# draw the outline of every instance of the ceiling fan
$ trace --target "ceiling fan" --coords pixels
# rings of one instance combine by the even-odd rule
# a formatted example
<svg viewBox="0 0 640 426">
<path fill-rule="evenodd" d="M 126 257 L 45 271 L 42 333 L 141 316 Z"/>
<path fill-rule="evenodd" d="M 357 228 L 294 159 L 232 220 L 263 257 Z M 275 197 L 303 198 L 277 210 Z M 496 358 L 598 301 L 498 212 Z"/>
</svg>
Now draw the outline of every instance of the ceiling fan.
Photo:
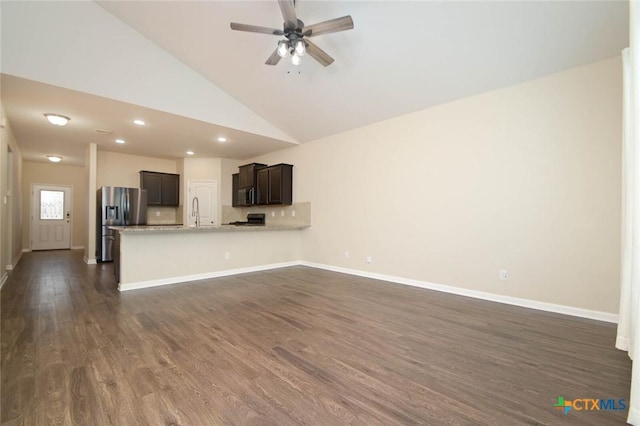
<svg viewBox="0 0 640 426">
<path fill-rule="evenodd" d="M 276 49 L 266 61 L 266 65 L 275 65 L 284 57 L 291 54 L 291 60 L 294 65 L 300 65 L 303 54 L 307 53 L 325 67 L 333 63 L 334 59 L 309 39 L 310 37 L 347 30 L 354 28 L 353 20 L 349 15 L 307 26 L 297 18 L 295 10 L 295 0 L 277 0 L 285 22 L 282 30 L 278 29 L 232 22 L 229 27 L 234 30 L 285 36 L 285 39 L 279 41 Z"/>
</svg>

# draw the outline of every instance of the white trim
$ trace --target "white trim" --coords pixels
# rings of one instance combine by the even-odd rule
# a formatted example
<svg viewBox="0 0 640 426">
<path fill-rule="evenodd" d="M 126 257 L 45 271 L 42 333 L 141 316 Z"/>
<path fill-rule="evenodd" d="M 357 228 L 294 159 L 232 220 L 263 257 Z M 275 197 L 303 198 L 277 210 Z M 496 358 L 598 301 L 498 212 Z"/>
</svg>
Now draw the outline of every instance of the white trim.
<svg viewBox="0 0 640 426">
<path fill-rule="evenodd" d="M 23 248 L 22 251 L 22 253 L 26 253 L 31 252 L 33 251 L 29 248 Z"/>
<path fill-rule="evenodd" d="M 22 256 L 22 253 L 24 252 L 19 252 L 18 254 L 11 264 L 9 264 L 6 266 L 6 270 L 9 271 L 13 270 L 17 265 Z"/>
<path fill-rule="evenodd" d="M 89 265 L 93 265 L 97 264 L 97 262 L 95 258 L 90 259 L 86 257 L 83 257 L 83 261 L 87 264 Z"/>
<path fill-rule="evenodd" d="M 163 279 L 153 280 L 123 284 L 118 284 L 118 289 L 121 291 L 126 291 L 161 286 L 199 280 L 229 276 L 253 272 L 257 272 L 288 267 L 301 265 L 301 261 L 291 261 L 287 262 L 263 265 L 204 273 L 198 274 L 174 277 Z"/>
<path fill-rule="evenodd" d="M 622 350 L 628 352 L 630 347 L 630 341 L 629 337 L 624 336 L 617 333 L 615 347 L 620 350 Z"/>
<path fill-rule="evenodd" d="M 86 247 L 82 246 L 71 246 L 70 249 L 73 250 L 78 250 L 83 249 Z"/>
<path fill-rule="evenodd" d="M 613 323 L 618 322 L 618 315 L 616 314 L 526 299 L 485 292 L 447 285 L 433 283 L 401 277 L 370 272 L 305 261 L 291 261 L 285 262 L 190 275 L 180 276 L 163 279 L 144 281 L 118 285 L 119 291 L 127 291 L 221 277 L 295 266 L 304 266 L 394 283 L 427 289 L 452 294 L 532 309 Z"/>
<path fill-rule="evenodd" d="M 550 312 L 614 323 L 618 322 L 618 315 L 616 314 L 573 307 L 502 295 L 457 287 L 382 274 L 333 266 L 311 262 L 301 261 L 300 265 L 363 277 L 438 291 L 448 293 L 506 304 Z"/>
<path fill-rule="evenodd" d="M 0 280 L 0 290 L 1 292 L 2 288 L 7 280 L 8 278 L 8 274 L 5 272 Z"/>
</svg>

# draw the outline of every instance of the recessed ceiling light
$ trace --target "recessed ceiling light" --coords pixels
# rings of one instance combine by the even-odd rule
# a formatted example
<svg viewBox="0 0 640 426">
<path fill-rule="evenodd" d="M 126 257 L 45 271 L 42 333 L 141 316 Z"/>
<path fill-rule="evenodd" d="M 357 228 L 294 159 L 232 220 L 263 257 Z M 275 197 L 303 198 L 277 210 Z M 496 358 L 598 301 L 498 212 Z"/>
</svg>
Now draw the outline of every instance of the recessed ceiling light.
<svg viewBox="0 0 640 426">
<path fill-rule="evenodd" d="M 126 142 L 125 140 L 121 139 L 116 139 L 115 142 L 119 144 L 125 144 Z"/>
<path fill-rule="evenodd" d="M 134 123 L 135 124 L 139 126 L 144 126 L 146 124 L 145 121 L 144 121 L 140 119 L 137 119 L 133 121 Z"/>
<path fill-rule="evenodd" d="M 225 142 L 228 140 L 224 137 L 218 137 L 217 140 L 219 142 Z"/>
<path fill-rule="evenodd" d="M 192 151 L 186 151 L 186 154 L 189 155 L 193 155 L 196 154 Z"/>
<path fill-rule="evenodd" d="M 47 119 L 52 125 L 61 126 L 65 126 L 70 120 L 70 118 L 62 115 L 50 113 L 45 113 L 44 115 Z"/>
<path fill-rule="evenodd" d="M 47 156 L 48 160 L 52 162 L 57 163 L 61 161 L 62 159 L 62 157 L 58 156 Z"/>
</svg>

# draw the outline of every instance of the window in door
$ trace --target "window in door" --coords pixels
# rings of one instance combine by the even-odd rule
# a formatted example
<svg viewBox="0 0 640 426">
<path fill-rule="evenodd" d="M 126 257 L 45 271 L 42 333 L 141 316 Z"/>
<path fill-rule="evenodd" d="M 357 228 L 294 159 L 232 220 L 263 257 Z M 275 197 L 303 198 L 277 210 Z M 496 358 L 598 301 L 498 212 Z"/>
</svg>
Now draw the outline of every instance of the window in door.
<svg viewBox="0 0 640 426">
<path fill-rule="evenodd" d="M 64 191 L 40 190 L 40 220 L 60 220 L 64 218 Z"/>
</svg>

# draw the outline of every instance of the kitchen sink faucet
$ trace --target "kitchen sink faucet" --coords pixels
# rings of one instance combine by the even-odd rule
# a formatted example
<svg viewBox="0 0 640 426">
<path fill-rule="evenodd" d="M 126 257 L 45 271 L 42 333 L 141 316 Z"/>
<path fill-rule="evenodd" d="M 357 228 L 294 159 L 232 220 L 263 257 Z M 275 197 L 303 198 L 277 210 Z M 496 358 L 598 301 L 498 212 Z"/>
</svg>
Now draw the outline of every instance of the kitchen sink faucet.
<svg viewBox="0 0 640 426">
<path fill-rule="evenodd" d="M 200 219 L 199 204 L 199 200 L 197 196 L 194 196 L 192 200 L 192 216 L 195 217 L 195 226 L 198 227 L 200 226 Z"/>
</svg>

